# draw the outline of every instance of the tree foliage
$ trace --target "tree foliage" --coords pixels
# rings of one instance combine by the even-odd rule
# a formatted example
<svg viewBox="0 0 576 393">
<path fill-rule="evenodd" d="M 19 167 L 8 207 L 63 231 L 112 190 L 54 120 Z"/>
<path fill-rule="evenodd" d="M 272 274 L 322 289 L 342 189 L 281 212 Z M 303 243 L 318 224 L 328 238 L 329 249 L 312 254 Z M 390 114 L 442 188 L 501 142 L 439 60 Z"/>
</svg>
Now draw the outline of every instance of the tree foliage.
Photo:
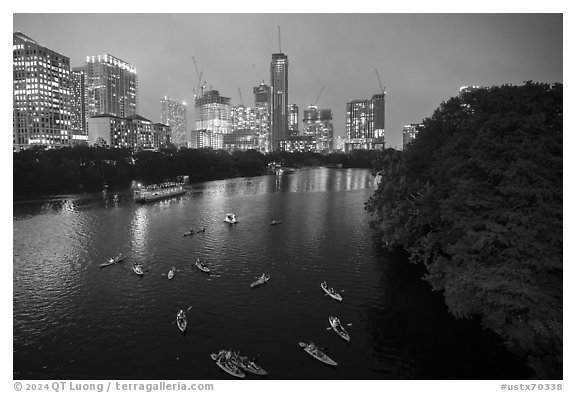
<svg viewBox="0 0 576 393">
<path fill-rule="evenodd" d="M 446 303 L 451 313 L 460 318 L 480 317 L 483 325 L 499 334 L 510 349 L 524 356 L 539 378 L 562 379 L 562 137 L 562 86 L 528 82 L 521 86 L 504 86 L 478 89 L 462 94 L 443 103 L 424 123 L 424 128 L 404 152 L 389 151 L 376 162 L 382 178 L 377 190 L 366 205 L 387 247 L 400 247 L 409 251 L 412 262 L 425 264 L 427 271 L 425 278 L 434 290 L 443 291 Z"/>
</svg>

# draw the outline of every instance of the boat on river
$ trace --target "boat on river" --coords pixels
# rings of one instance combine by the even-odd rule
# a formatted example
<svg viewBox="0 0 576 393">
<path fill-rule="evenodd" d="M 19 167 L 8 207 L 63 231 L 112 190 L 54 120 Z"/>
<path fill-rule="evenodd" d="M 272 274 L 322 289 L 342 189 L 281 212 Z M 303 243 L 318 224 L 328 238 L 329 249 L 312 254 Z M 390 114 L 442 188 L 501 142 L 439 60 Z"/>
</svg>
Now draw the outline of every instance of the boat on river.
<svg viewBox="0 0 576 393">
<path fill-rule="evenodd" d="M 338 293 L 332 287 L 328 288 L 326 281 L 325 281 L 321 283 L 321 287 L 327 295 L 338 301 L 342 301 L 342 296 Z"/>
<path fill-rule="evenodd" d="M 218 354 L 212 353 L 211 357 L 222 370 L 235 377 L 240 378 L 245 378 L 245 375 L 235 363 L 231 359 L 232 355 L 230 351 L 225 351 L 221 350 Z"/>
<path fill-rule="evenodd" d="M 176 321 L 178 329 L 183 333 L 184 333 L 187 327 L 187 321 L 185 312 L 182 310 L 180 310 L 177 315 L 177 317 Z"/>
<path fill-rule="evenodd" d="M 326 364 L 333 366 L 337 366 L 337 362 L 336 362 L 323 352 L 313 343 L 307 344 L 303 342 L 299 342 L 299 345 L 309 354 L 316 359 Z"/>
<path fill-rule="evenodd" d="M 198 258 L 195 263 L 196 267 L 197 267 L 202 271 L 206 273 L 210 273 L 210 269 L 207 267 L 205 263 L 204 263 Z"/>
<path fill-rule="evenodd" d="M 270 279 L 270 275 L 262 274 L 257 280 L 252 283 L 251 284 L 251 288 L 254 288 L 260 286 L 264 284 Z"/>
<path fill-rule="evenodd" d="M 171 280 L 174 276 L 176 270 L 175 267 L 173 267 L 169 270 L 168 275 L 168 279 Z"/>
<path fill-rule="evenodd" d="M 238 222 L 235 215 L 236 214 L 230 213 L 228 214 L 227 214 L 224 220 L 226 222 L 232 224 L 237 224 Z"/>
<path fill-rule="evenodd" d="M 350 340 L 350 336 L 347 331 L 346 331 L 338 318 L 333 316 L 329 316 L 329 322 L 333 330 L 342 338 L 346 341 L 349 342 Z"/>
<path fill-rule="evenodd" d="M 141 264 L 137 263 L 133 263 L 132 266 L 132 270 L 138 275 L 143 276 L 144 273 L 142 268 Z"/>
<path fill-rule="evenodd" d="M 126 257 L 122 254 L 120 252 L 120 254 L 116 256 L 111 258 L 105 263 L 100 264 L 99 267 L 102 268 L 108 266 L 124 261 Z"/>
<path fill-rule="evenodd" d="M 145 203 L 158 200 L 185 194 L 184 183 L 182 182 L 164 182 L 166 183 L 155 184 L 147 186 L 141 187 L 134 191 L 134 199 L 136 202 Z"/>
</svg>

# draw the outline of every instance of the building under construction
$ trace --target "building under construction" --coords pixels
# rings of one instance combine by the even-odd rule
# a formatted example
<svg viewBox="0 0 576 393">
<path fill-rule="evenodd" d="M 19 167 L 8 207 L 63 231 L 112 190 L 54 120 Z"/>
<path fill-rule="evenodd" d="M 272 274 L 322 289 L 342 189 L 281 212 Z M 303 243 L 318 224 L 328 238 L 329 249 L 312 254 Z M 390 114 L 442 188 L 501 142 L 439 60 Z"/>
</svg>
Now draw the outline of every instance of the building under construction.
<svg viewBox="0 0 576 393">
<path fill-rule="evenodd" d="M 227 134 L 232 132 L 231 122 L 231 115 L 230 98 L 221 96 L 217 90 L 211 90 L 203 92 L 202 96 L 195 99 L 195 119 L 196 130 L 207 130 L 217 134 Z"/>
</svg>

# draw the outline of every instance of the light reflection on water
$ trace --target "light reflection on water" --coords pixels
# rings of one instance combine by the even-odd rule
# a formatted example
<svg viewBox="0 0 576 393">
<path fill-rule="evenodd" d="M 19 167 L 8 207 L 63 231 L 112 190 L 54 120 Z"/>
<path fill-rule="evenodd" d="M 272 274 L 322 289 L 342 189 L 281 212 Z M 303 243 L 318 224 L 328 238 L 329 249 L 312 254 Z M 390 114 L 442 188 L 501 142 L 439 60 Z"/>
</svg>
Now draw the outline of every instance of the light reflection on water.
<svg viewBox="0 0 576 393">
<path fill-rule="evenodd" d="M 209 358 L 210 353 L 221 348 L 233 348 L 252 356 L 258 353 L 271 379 L 379 379 L 417 377 L 413 351 L 405 350 L 405 340 L 421 341 L 434 322 L 426 320 L 407 337 L 392 314 L 390 300 L 402 287 L 389 294 L 389 285 L 403 280 L 393 275 L 373 240 L 363 202 L 372 194 L 375 183 L 368 170 L 307 169 L 288 174 L 224 180 L 193 184 L 184 196 L 142 205 L 134 203 L 130 194 L 110 192 L 14 203 L 14 378 L 226 379 Z M 299 348 L 298 341 L 312 341 L 329 348 L 329 354 L 341 363 L 337 371 L 317 364 Z M 352 344 L 347 345 L 332 332 L 326 330 L 328 315 L 335 315 L 351 323 Z M 318 285 L 325 280 L 338 289 L 345 289 L 343 304 L 327 299 Z M 178 309 L 188 309 L 189 329 L 185 337 L 178 333 L 173 322 Z M 127 261 L 100 270 L 97 266 L 119 252 L 127 256 Z M 271 274 L 271 281 L 259 289 L 250 289 L 250 282 L 263 273 Z M 143 264 L 148 271 L 142 278 L 135 275 L 129 267 L 134 260 Z M 213 269 L 210 276 L 193 267 L 199 257 Z M 240 224 L 232 225 L 222 222 L 228 212 L 236 213 Z M 207 226 L 206 232 L 184 237 L 183 232 Z M 178 270 L 170 282 L 165 275 L 172 265 Z M 282 224 L 270 226 L 271 219 L 283 220 Z"/>
</svg>

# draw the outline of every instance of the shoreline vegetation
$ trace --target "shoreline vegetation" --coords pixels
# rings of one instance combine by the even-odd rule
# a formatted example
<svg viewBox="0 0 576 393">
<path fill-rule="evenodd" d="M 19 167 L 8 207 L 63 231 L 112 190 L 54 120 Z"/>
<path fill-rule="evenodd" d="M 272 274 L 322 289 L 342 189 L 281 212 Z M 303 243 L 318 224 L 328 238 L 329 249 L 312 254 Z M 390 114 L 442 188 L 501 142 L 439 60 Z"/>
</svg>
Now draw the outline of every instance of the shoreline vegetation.
<svg viewBox="0 0 576 393">
<path fill-rule="evenodd" d="M 129 188 L 131 183 L 135 181 L 145 184 L 153 184 L 175 179 L 179 176 L 188 176 L 191 182 L 215 180 L 246 176 L 266 175 L 269 162 L 292 168 L 323 166 L 350 168 L 372 168 L 371 164 L 381 152 L 373 151 L 355 151 L 350 154 L 336 153 L 325 155 L 310 152 L 304 153 L 293 153 L 279 152 L 264 154 L 254 150 L 229 152 L 223 150 L 176 148 L 171 146 L 155 151 L 142 151 L 134 153 L 129 149 L 110 149 L 98 147 L 76 146 L 57 149 L 34 148 L 13 153 L 13 180 L 14 194 L 19 196 L 23 195 L 42 196 L 57 192 L 93 192 L 102 190 L 105 186 L 118 189 Z"/>
<path fill-rule="evenodd" d="M 527 82 L 520 86 L 505 85 L 471 90 L 442 103 L 432 116 L 424 120 L 424 127 L 404 152 L 388 149 L 375 165 L 373 172 L 382 175 L 378 187 L 365 205 L 384 248 L 407 250 L 411 262 L 426 267 L 423 279 L 436 291 L 442 293 L 449 312 L 458 319 L 478 319 L 483 327 L 496 333 L 507 348 L 525 360 L 537 379 L 562 379 L 563 329 L 563 106 L 563 85 Z"/>
</svg>

